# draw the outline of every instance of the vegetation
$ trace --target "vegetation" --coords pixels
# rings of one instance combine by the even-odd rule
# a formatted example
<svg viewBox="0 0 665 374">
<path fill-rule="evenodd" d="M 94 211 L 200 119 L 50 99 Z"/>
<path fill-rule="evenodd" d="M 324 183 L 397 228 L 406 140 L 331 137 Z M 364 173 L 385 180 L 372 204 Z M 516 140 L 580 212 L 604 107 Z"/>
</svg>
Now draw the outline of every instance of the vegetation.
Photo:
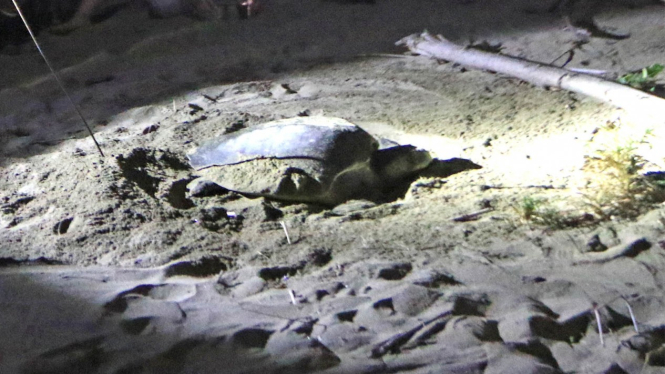
<svg viewBox="0 0 665 374">
<path fill-rule="evenodd" d="M 626 74 L 618 78 L 618 82 L 629 86 L 647 91 L 653 92 L 657 85 L 654 78 L 665 68 L 665 66 L 658 64 L 654 64 L 650 66 L 645 67 L 640 70 Z"/>
<path fill-rule="evenodd" d="M 518 205 L 514 205 L 513 207 L 522 222 L 535 224 L 545 226 L 552 229 L 562 229 L 570 227 L 578 227 L 582 225 L 590 223 L 592 220 L 590 216 L 586 214 L 575 214 L 569 211 L 565 211 L 555 207 L 551 202 L 544 198 L 539 198 L 527 196 L 522 199 Z"/>
<path fill-rule="evenodd" d="M 588 158 L 585 167 L 591 173 L 592 179 L 585 197 L 586 203 L 601 219 L 609 219 L 614 217 L 633 218 L 655 204 L 665 201 L 665 184 L 663 180 L 659 180 L 658 173 L 652 174 L 644 173 L 644 169 L 648 162 L 639 153 L 639 146 L 650 146 L 648 140 L 651 136 L 651 131 L 646 131 L 642 138 L 637 140 L 630 139 L 609 147 L 596 151 L 596 154 Z"/>
<path fill-rule="evenodd" d="M 512 207 L 522 222 L 546 226 L 552 229 L 559 229 L 590 224 L 596 222 L 620 218 L 630 219 L 636 217 L 655 205 L 665 201 L 665 172 L 644 172 L 649 162 L 640 155 L 640 150 L 651 146 L 650 139 L 653 133 L 648 130 L 638 139 L 623 139 L 615 132 L 618 126 L 610 122 L 603 132 L 616 135 L 614 140 L 587 156 L 584 168 L 588 176 L 587 184 L 582 190 L 582 199 L 573 205 L 580 206 L 572 211 L 558 209 L 548 199 L 530 196 L 525 197 Z"/>
</svg>

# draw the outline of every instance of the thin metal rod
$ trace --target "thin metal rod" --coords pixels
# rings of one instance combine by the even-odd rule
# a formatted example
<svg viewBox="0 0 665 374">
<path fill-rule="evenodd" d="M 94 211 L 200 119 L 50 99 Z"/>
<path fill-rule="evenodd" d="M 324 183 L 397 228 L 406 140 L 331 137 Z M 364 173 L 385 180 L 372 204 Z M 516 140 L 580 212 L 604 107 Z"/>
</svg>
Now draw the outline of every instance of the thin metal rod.
<svg viewBox="0 0 665 374">
<path fill-rule="evenodd" d="M 634 314 L 631 306 L 625 298 L 623 298 L 624 301 L 628 309 L 636 333 L 639 333 L 639 328 Z"/>
<path fill-rule="evenodd" d="M 104 154 L 99 144 L 96 139 L 90 126 L 73 100 L 64 86 L 60 78 L 42 50 L 32 30 L 22 12 L 16 0 L 12 0 L 13 3 L 19 15 L 31 37 L 38 51 L 46 63 L 57 83 L 80 118 L 83 122 L 90 136 L 94 142 L 101 156 L 104 157 Z"/>
<path fill-rule="evenodd" d="M 600 342 L 603 347 L 605 347 L 603 336 L 602 326 L 600 314 L 598 310 L 598 306 L 594 301 L 593 305 L 593 309 L 595 316 L 597 324 L 598 331 L 600 339 Z"/>
<path fill-rule="evenodd" d="M 286 225 L 284 221 L 280 221 L 280 223 L 286 236 L 287 242 L 288 244 L 292 244 L 287 229 Z"/>
</svg>

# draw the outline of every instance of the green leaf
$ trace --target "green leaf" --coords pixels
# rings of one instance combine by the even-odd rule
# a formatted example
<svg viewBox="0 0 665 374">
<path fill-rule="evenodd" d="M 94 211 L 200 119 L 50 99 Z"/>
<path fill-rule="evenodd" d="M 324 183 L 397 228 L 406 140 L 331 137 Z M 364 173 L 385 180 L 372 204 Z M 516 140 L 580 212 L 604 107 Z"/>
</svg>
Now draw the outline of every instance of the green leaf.
<svg viewBox="0 0 665 374">
<path fill-rule="evenodd" d="M 628 73 L 618 78 L 618 83 L 629 85 L 633 87 L 653 91 L 655 85 L 654 78 L 665 69 L 665 66 L 661 64 L 654 64 L 650 66 L 645 67 L 638 71 Z"/>
</svg>

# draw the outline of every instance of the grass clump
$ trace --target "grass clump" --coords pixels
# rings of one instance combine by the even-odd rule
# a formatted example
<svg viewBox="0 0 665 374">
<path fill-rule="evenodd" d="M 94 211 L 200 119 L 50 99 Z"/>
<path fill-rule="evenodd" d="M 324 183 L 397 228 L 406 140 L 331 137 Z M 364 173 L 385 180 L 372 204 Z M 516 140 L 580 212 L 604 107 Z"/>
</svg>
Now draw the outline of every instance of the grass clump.
<svg viewBox="0 0 665 374">
<path fill-rule="evenodd" d="M 545 226 L 551 229 L 561 229 L 573 227 L 578 227 L 590 222 L 591 218 L 585 214 L 576 214 L 556 208 L 547 199 L 530 196 L 526 196 L 521 199 L 518 204 L 512 206 L 522 222 L 527 223 Z"/>
<path fill-rule="evenodd" d="M 584 170 L 587 175 L 585 187 L 580 187 L 581 198 L 570 196 L 558 196 L 567 208 L 563 209 L 542 197 L 526 196 L 511 205 L 521 222 L 545 226 L 551 229 L 561 229 L 593 225 L 602 221 L 618 219 L 633 219 L 659 204 L 665 202 L 665 171 L 643 157 L 651 147 L 652 131 L 646 130 L 641 137 L 628 136 L 625 132 L 619 133 L 619 126 L 611 121 L 607 127 L 599 130 L 599 137 L 609 136 L 600 147 L 586 156 Z"/>
<path fill-rule="evenodd" d="M 639 153 L 640 146 L 650 146 L 648 140 L 651 136 L 651 132 L 647 131 L 641 139 L 637 140 L 630 139 L 618 142 L 614 145 L 598 150 L 591 156 L 587 157 L 585 168 L 590 177 L 584 197 L 586 205 L 602 220 L 612 219 L 616 217 L 625 218 L 634 218 L 656 204 L 665 201 L 665 180 L 658 178 L 660 173 L 643 173 L 648 162 Z"/>
<path fill-rule="evenodd" d="M 619 83 L 643 90 L 653 92 L 657 85 L 654 78 L 665 68 L 665 66 L 658 64 L 654 64 L 650 66 L 645 67 L 640 70 L 626 74 L 618 78 Z"/>
</svg>

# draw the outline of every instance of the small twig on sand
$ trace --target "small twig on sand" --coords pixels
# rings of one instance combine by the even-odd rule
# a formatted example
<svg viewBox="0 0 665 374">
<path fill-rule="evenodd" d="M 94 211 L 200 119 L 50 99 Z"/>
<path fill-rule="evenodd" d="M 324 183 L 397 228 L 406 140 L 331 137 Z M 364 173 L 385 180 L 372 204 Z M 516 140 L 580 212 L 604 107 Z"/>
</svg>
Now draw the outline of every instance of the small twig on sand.
<svg viewBox="0 0 665 374">
<path fill-rule="evenodd" d="M 546 190 L 557 189 L 565 189 L 565 187 L 557 187 L 550 185 L 537 185 L 515 186 L 493 185 L 480 185 L 479 188 L 483 191 L 494 189 L 542 189 Z"/>
<path fill-rule="evenodd" d="M 371 58 L 404 58 L 415 57 L 409 55 L 401 54 L 379 53 L 369 53 L 367 54 L 359 54 L 353 57 L 354 58 L 358 59 Z"/>
<path fill-rule="evenodd" d="M 601 77 L 607 79 L 616 79 L 617 75 L 617 74 L 611 72 L 606 70 L 589 69 L 581 68 L 568 68 L 568 70 L 578 73 L 586 74 Z"/>
<path fill-rule="evenodd" d="M 288 244 L 292 244 L 291 239 L 290 241 L 289 233 L 288 233 L 286 225 L 284 221 L 280 221 L 280 223 L 282 227 L 286 237 L 287 241 Z"/>
<path fill-rule="evenodd" d="M 478 219 L 481 215 L 489 212 L 495 210 L 492 208 L 486 208 L 475 212 L 462 215 L 451 218 L 452 221 L 457 222 L 466 222 Z"/>
<path fill-rule="evenodd" d="M 412 52 L 437 59 L 449 61 L 469 67 L 513 76 L 538 86 L 558 88 L 582 94 L 630 111 L 660 119 L 665 111 L 665 99 L 654 96 L 633 88 L 592 75 L 575 72 L 550 65 L 509 56 L 486 52 L 458 45 L 447 40 L 441 35 L 436 36 L 425 32 L 421 34 L 414 34 L 399 40 L 396 44 L 405 46 Z"/>
</svg>

